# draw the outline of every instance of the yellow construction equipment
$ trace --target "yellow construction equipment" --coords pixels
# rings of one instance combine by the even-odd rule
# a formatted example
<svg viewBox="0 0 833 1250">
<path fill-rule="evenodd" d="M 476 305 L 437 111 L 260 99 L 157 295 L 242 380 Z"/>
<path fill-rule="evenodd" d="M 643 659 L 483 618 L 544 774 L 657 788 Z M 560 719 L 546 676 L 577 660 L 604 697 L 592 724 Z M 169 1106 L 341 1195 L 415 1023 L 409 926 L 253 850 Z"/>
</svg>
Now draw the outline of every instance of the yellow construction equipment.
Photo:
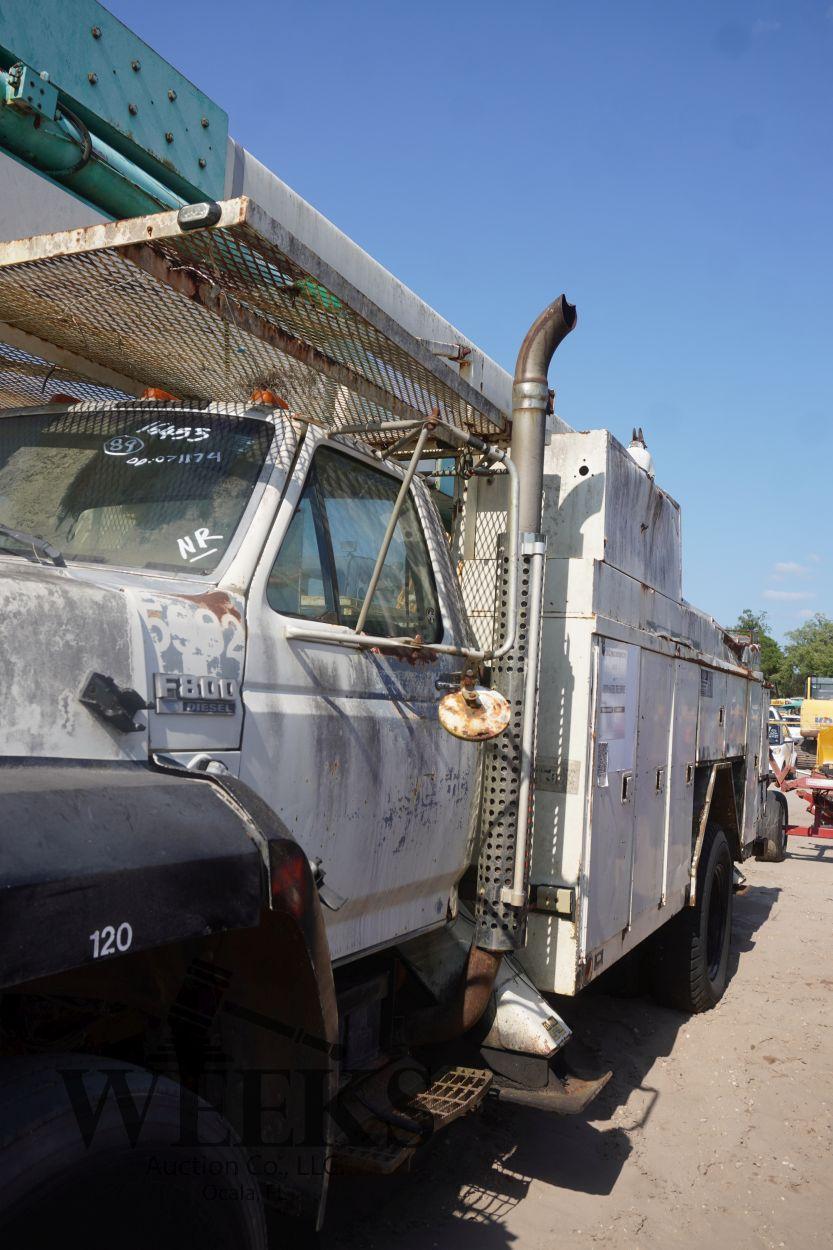
<svg viewBox="0 0 833 1250">
<path fill-rule="evenodd" d="M 829 726 L 833 726 L 833 677 L 812 677 L 807 678 L 806 696 L 801 706 L 800 727 L 803 739 L 817 739 L 821 730 Z"/>
<path fill-rule="evenodd" d="M 817 755 L 816 766 L 819 770 L 823 769 L 825 765 L 833 765 L 833 726 L 826 726 L 819 731 L 817 742 Z"/>
</svg>

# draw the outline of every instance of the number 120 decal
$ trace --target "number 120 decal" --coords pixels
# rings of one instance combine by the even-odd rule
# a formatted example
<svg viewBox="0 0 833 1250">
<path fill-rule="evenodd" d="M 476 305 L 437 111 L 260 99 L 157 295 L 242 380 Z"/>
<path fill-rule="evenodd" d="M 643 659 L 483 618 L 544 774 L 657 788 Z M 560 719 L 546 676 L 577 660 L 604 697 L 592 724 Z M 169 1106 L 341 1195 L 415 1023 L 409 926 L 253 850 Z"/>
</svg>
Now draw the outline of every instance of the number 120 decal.
<svg viewBox="0 0 833 1250">
<path fill-rule="evenodd" d="M 111 925 L 104 926 L 101 930 L 97 930 L 89 936 L 92 947 L 92 958 L 96 959 L 120 952 L 126 952 L 131 946 L 133 939 L 133 933 L 131 925 L 127 922 L 123 922 L 116 928 Z"/>
</svg>

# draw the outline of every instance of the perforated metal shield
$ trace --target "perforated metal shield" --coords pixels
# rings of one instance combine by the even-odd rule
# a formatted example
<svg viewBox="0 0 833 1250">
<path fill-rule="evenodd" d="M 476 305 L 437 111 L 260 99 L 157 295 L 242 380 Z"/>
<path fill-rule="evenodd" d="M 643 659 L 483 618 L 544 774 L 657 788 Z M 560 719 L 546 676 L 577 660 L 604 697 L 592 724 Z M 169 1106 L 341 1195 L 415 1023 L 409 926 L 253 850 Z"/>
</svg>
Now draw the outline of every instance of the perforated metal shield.
<svg viewBox="0 0 833 1250">
<path fill-rule="evenodd" d="M 512 884 L 517 836 L 522 750 L 524 691 L 530 628 L 530 556 L 522 556 L 518 582 L 518 618 L 516 642 L 509 654 L 496 662 L 492 673 L 492 686 L 505 696 L 511 706 L 511 719 L 505 732 L 484 745 L 480 824 L 480 836 L 475 913 L 477 947 L 501 951 L 520 949 L 526 942 L 527 908 L 511 906 L 501 900 L 501 891 Z M 510 566 L 501 545 L 496 563 L 498 599 L 495 615 L 498 630 L 504 629 Z M 531 839 L 527 845 L 527 860 L 531 849 Z M 533 803 L 534 789 L 529 796 Z"/>
</svg>

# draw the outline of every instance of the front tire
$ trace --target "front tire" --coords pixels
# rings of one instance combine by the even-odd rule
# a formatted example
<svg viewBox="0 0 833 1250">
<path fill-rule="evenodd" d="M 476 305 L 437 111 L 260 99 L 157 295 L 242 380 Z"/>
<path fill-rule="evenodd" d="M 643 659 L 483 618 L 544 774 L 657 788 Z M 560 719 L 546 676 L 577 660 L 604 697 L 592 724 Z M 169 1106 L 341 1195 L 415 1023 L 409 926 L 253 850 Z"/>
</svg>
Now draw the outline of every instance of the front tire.
<svg viewBox="0 0 833 1250">
<path fill-rule="evenodd" d="M 713 1008 L 721 998 L 727 983 L 733 897 L 733 861 L 728 841 L 722 829 L 711 824 L 706 832 L 697 872 L 697 901 L 695 907 L 686 907 L 662 927 L 655 936 L 651 964 L 653 992 L 658 1002 L 688 1013 L 699 1013 Z"/>
<path fill-rule="evenodd" d="M 267 1250 L 262 1196 L 246 1155 L 225 1119 L 215 1109 L 173 1082 L 126 1063 L 93 1056 L 67 1055 L 4 1059 L 0 1065 L 0 1242 L 5 1250 L 51 1250 L 60 1245 L 81 1245 L 87 1250 L 197 1250 Z M 196 1110 L 198 1133 L 187 1145 L 181 1144 L 183 1099 L 190 1100 L 187 1124 Z"/>
</svg>

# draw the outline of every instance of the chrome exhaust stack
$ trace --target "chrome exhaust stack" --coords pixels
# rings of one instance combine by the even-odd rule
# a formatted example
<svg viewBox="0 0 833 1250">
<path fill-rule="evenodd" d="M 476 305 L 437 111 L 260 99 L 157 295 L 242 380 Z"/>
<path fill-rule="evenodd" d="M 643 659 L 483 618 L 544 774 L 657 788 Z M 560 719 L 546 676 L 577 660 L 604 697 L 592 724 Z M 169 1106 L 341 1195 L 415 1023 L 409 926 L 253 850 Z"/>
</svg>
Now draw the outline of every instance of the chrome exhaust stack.
<svg viewBox="0 0 833 1250">
<path fill-rule="evenodd" d="M 521 533 L 540 531 L 543 487 L 543 465 L 546 434 L 546 418 L 549 401 L 548 371 L 553 355 L 562 341 L 576 325 L 577 312 L 563 294 L 542 312 L 532 325 L 524 339 L 517 359 L 513 383 L 513 399 L 511 456 L 520 476 L 519 524 Z"/>
<path fill-rule="evenodd" d="M 556 348 L 577 323 L 576 309 L 562 295 L 542 312 L 529 329 L 519 352 L 514 376 L 511 461 L 518 476 L 518 504 L 516 520 L 520 536 L 520 560 L 517 565 L 507 550 L 499 561 L 497 584 L 500 589 L 498 610 L 517 604 L 513 648 L 504 656 L 495 656 L 491 686 L 508 699 L 512 716 L 505 732 L 484 744 L 483 798 L 473 941 L 453 995 L 446 1001 L 424 1011 L 409 1024 L 407 1041 L 416 1044 L 444 1041 L 469 1030 L 480 1020 L 490 1000 L 504 953 L 525 946 L 528 909 L 529 859 L 533 810 L 533 785 L 538 676 L 546 542 L 540 533 L 547 415 L 549 404 L 548 369 Z"/>
<path fill-rule="evenodd" d="M 547 415 L 549 404 L 548 369 L 556 348 L 577 323 L 576 309 L 562 295 L 542 312 L 529 329 L 519 352 L 514 376 L 511 457 L 519 476 L 520 583 L 517 596 L 518 612 L 515 647 L 508 657 L 495 665 L 492 685 L 509 699 L 513 715 L 507 732 L 485 746 L 481 846 L 478 868 L 475 945 L 489 951 L 515 950 L 525 945 L 528 908 L 529 858 L 533 812 L 533 786 L 538 677 L 546 547 L 545 536 L 540 533 Z M 512 571 L 504 560 L 504 585 Z"/>
</svg>

